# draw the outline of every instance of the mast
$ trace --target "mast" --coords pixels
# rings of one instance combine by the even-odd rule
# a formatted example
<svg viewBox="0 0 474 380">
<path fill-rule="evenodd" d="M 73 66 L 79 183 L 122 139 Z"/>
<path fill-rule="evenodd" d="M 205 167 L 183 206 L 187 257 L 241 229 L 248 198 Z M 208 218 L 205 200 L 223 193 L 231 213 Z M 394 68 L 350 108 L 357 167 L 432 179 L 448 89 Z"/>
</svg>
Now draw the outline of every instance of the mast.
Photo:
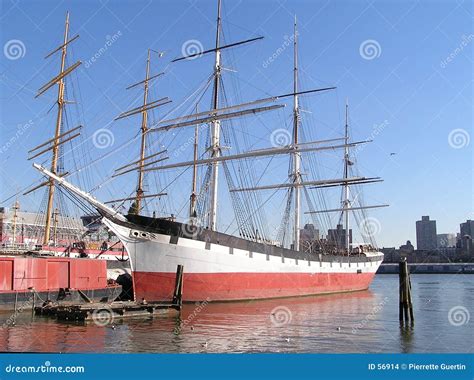
<svg viewBox="0 0 474 380">
<path fill-rule="evenodd" d="M 17 244 L 16 243 L 16 235 L 17 217 L 17 213 L 19 209 L 19 204 L 18 200 L 16 200 L 13 206 L 14 213 L 13 216 L 13 229 L 12 233 L 13 237 L 13 245 Z"/>
<path fill-rule="evenodd" d="M 349 167 L 350 163 L 349 158 L 349 148 L 347 144 L 349 139 L 348 128 L 348 103 L 346 100 L 345 113 L 345 138 L 344 161 L 344 179 L 346 180 L 344 187 L 344 196 L 343 205 L 345 221 L 345 244 L 346 252 L 349 256 L 350 252 L 350 243 L 349 220 L 349 210 L 350 206 L 349 195 L 349 184 L 347 180 L 349 177 Z"/>
<path fill-rule="evenodd" d="M 219 46 L 220 42 L 221 14 L 221 0 L 218 0 L 217 21 L 216 35 L 215 54 L 214 77 L 214 82 L 212 104 L 213 109 L 218 109 L 219 101 L 219 85 L 221 73 L 221 54 Z M 215 161 L 211 163 L 212 170 L 210 188 L 211 192 L 210 196 L 209 223 L 210 221 L 209 230 L 217 230 L 217 216 L 218 190 L 218 175 L 219 163 Z M 211 122 L 211 158 L 216 158 L 220 156 L 220 120 L 215 120 Z"/>
<path fill-rule="evenodd" d="M 147 104 L 149 85 L 150 61 L 150 54 L 151 52 L 149 48 L 148 51 L 146 69 L 146 74 L 144 82 L 144 87 L 143 108 L 142 115 L 141 134 L 141 138 L 140 159 L 138 169 L 138 179 L 135 202 L 136 208 L 136 213 L 139 214 L 141 209 L 141 205 L 144 193 L 143 188 L 144 172 L 143 170 L 145 157 L 146 147 L 147 121 Z"/>
<path fill-rule="evenodd" d="M 54 246 L 57 246 L 57 234 L 58 222 L 59 210 L 56 208 L 53 213 L 53 232 L 53 240 Z"/>
<path fill-rule="evenodd" d="M 196 124 L 195 128 L 194 141 L 194 157 L 193 155 L 194 162 L 193 167 L 192 186 L 192 190 L 190 198 L 190 220 L 193 221 L 196 217 L 196 201 L 197 195 L 196 197 L 197 188 L 196 184 L 197 180 L 197 165 L 196 163 L 198 159 L 198 127 Z"/>
<path fill-rule="evenodd" d="M 299 152 L 295 150 L 293 154 L 293 180 L 296 185 L 294 189 L 294 204 L 295 208 L 294 221 L 294 238 L 293 249 L 299 252 L 299 241 L 300 219 L 300 209 L 301 207 L 300 194 L 301 172 L 300 174 L 301 157 Z M 293 92 L 293 144 L 296 145 L 300 142 L 298 140 L 299 126 L 299 115 L 298 92 L 298 64 L 297 35 L 297 26 L 296 17 L 295 15 L 294 24 L 294 56 L 293 85 L 294 83 Z"/>
<path fill-rule="evenodd" d="M 64 40 L 61 50 L 62 50 L 60 70 L 59 76 L 57 101 L 58 107 L 55 134 L 52 150 L 51 172 L 57 175 L 58 167 L 59 139 L 61 134 L 61 130 L 64 102 L 64 92 L 65 84 L 63 75 L 64 73 L 67 49 L 69 28 L 69 12 L 67 12 L 65 25 Z M 54 180 L 50 179 L 49 184 L 48 199 L 46 213 L 45 228 L 43 244 L 48 245 L 50 238 L 50 231 L 52 219 L 54 196 Z"/>
</svg>

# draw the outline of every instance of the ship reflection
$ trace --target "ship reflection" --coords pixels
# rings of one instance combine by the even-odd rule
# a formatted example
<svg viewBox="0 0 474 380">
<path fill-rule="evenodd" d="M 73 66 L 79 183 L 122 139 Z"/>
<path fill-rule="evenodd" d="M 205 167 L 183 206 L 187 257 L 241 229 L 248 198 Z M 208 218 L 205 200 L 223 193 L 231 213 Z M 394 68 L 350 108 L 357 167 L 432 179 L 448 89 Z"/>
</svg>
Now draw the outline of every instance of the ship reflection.
<svg viewBox="0 0 474 380">
<path fill-rule="evenodd" d="M 141 342 L 135 346 L 127 347 L 132 351 L 187 352 L 334 352 L 337 346 L 337 352 L 361 352 L 374 350 L 370 343 L 360 344 L 358 335 L 363 333 L 365 343 L 374 340 L 378 330 L 373 325 L 378 323 L 368 319 L 379 301 L 377 296 L 369 291 L 348 294 L 227 303 L 207 303 L 185 304 L 180 318 L 172 323 L 155 319 L 148 327 L 137 325 L 130 328 L 131 342 Z M 150 330 L 161 333 L 148 337 Z"/>
<path fill-rule="evenodd" d="M 3 328 L 0 333 L 0 350 L 12 352 L 202 352 L 374 352 L 374 342 L 380 334 L 379 316 L 374 315 L 381 298 L 369 291 L 347 294 L 241 302 L 185 304 L 180 318 L 159 317 L 143 320 L 113 321 L 104 327 L 93 323 L 60 323 L 56 321 L 37 317 L 32 321 L 30 316 L 20 316 L 15 326 Z"/>
</svg>

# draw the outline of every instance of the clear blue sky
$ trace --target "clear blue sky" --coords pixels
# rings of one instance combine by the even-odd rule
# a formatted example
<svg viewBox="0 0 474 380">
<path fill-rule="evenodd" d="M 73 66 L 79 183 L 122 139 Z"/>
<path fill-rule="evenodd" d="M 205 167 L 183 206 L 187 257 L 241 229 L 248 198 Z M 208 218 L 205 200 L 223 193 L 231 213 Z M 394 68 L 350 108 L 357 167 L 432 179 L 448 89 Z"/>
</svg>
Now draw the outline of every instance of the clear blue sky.
<svg viewBox="0 0 474 380">
<path fill-rule="evenodd" d="M 437 220 L 438 233 L 459 232 L 459 223 L 473 217 L 472 175 L 473 117 L 472 67 L 474 41 L 472 3 L 468 1 L 328 1 L 224 1 L 223 16 L 226 43 L 263 35 L 265 40 L 233 51 L 239 77 L 253 79 L 241 85 L 242 99 L 247 100 L 291 91 L 292 50 L 286 47 L 270 65 L 264 64 L 292 33 L 293 14 L 298 16 L 300 40 L 300 61 L 304 88 L 336 84 L 338 91 L 326 97 L 313 97 L 310 104 L 314 118 L 342 127 L 342 108 L 347 97 L 351 105 L 351 122 L 355 139 L 373 138 L 375 142 L 360 153 L 361 171 L 384 178 L 386 182 L 371 188 L 369 201 L 387 203 L 392 206 L 372 213 L 382 224 L 377 240 L 381 246 L 398 246 L 408 239 L 415 241 L 415 221 L 426 214 Z M 142 79 L 147 47 L 166 52 L 154 71 L 165 69 L 170 73 L 158 83 L 157 93 L 178 100 L 198 85 L 211 72 L 212 56 L 174 67 L 167 66 L 170 59 L 180 55 L 184 41 L 197 40 L 206 48 L 212 47 L 214 40 L 215 1 L 5 1 L 1 3 L 0 112 L 2 150 L 0 154 L 2 182 L 0 197 L 1 202 L 39 178 L 27 158 L 27 151 L 51 136 L 54 119 L 46 113 L 54 100 L 55 89 L 38 99 L 34 99 L 35 91 L 58 72 L 58 56 L 44 60 L 46 54 L 61 43 L 65 11 L 71 11 L 71 35 L 81 34 L 70 52 L 84 63 L 76 74 L 80 87 L 86 134 L 108 125 L 115 115 L 130 107 L 131 98 L 124 95 L 126 86 Z M 113 130 L 117 144 L 131 138 L 130 124 L 124 123 Z M 23 207 L 33 210 L 39 198 L 33 196 L 22 200 Z M 110 39 L 114 40 L 94 63 L 89 61 Z M 91 151 L 92 158 L 104 155 L 105 151 Z M 1 206 L 10 206 L 12 199 Z"/>
</svg>

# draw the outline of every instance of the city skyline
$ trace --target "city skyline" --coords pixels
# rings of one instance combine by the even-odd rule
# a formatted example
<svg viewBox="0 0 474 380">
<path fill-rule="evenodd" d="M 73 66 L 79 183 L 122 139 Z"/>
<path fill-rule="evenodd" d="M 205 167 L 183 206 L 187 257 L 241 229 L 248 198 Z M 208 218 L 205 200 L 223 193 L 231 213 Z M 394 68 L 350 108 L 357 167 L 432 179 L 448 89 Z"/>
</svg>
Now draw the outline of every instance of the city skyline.
<svg viewBox="0 0 474 380">
<path fill-rule="evenodd" d="M 471 60 L 473 35 L 470 19 L 472 5 L 467 2 L 402 4 L 398 8 L 388 3 L 342 2 L 332 5 L 317 3 L 312 9 L 307 2 L 276 3 L 270 19 L 267 6 L 256 4 L 251 16 L 246 11 L 246 1 L 234 5 L 224 2 L 224 16 L 231 40 L 262 34 L 266 38 L 260 45 L 239 50 L 243 59 L 238 61 L 239 76 L 255 79 L 253 84 L 245 86 L 245 100 L 255 99 L 265 93 L 284 93 L 291 85 L 291 49 L 285 49 L 273 60 L 269 60 L 291 35 L 293 15 L 297 13 L 300 27 L 300 59 L 306 88 L 329 84 L 338 86 L 336 94 L 314 99 L 309 104 L 320 128 L 319 136 L 342 133 L 343 120 L 341 112 L 345 99 L 349 99 L 353 132 L 356 139 L 374 139 L 374 144 L 357 153 L 366 175 L 381 175 L 386 181 L 369 190 L 369 202 L 390 204 L 389 208 L 370 213 L 378 223 L 375 238 L 380 246 L 399 246 L 407 240 L 416 241 L 415 221 L 423 215 L 430 215 L 437 223 L 438 233 L 458 232 L 460 223 L 473 218 L 472 193 L 472 79 Z M 34 93 L 58 67 L 45 67 L 43 58 L 60 39 L 66 10 L 71 11 L 71 31 L 82 33 L 73 54 L 84 61 L 77 74 L 80 79 L 86 127 L 89 136 L 109 123 L 119 112 L 128 108 L 128 99 L 122 95 L 125 87 L 143 77 L 143 66 L 147 47 L 165 52 L 166 62 L 180 54 L 184 41 L 197 40 L 205 47 L 212 45 L 212 23 L 215 3 L 208 1 L 200 3 L 145 3 L 129 17 L 130 9 L 120 4 L 91 5 L 67 2 L 48 10 L 34 3 L 3 3 L 1 78 L 1 128 L 2 146 L 0 157 L 3 179 L 0 194 L 1 206 L 10 207 L 16 199 L 12 195 L 38 178 L 27 159 L 27 151 L 51 134 L 51 118 L 45 115 L 51 100 L 33 100 Z M 193 83 L 192 75 L 181 67 L 173 66 L 160 84 L 160 93 L 171 93 L 178 100 Z M 95 159 L 130 138 L 133 130 L 120 127 L 112 129 L 116 144 L 103 151 L 88 145 Z M 37 195 L 21 199 L 22 207 L 33 212 L 40 201 Z M 210 69 L 209 60 L 192 62 L 201 77 Z M 7 45 L 20 40 L 20 56 L 13 56 Z M 155 21 L 164 30 L 146 29 Z M 97 195 L 106 199 L 110 193 L 100 190 Z M 421 17 L 427 21 L 421 27 L 417 21 Z M 181 16 L 174 22 L 168 22 L 177 14 Z M 339 116 L 332 117 L 326 107 Z M 101 183 L 96 176 L 92 185 Z M 302 226 L 310 220 L 302 217 Z M 23 13 L 14 11 L 23 6 Z M 103 46 L 109 46 L 98 55 Z"/>
</svg>

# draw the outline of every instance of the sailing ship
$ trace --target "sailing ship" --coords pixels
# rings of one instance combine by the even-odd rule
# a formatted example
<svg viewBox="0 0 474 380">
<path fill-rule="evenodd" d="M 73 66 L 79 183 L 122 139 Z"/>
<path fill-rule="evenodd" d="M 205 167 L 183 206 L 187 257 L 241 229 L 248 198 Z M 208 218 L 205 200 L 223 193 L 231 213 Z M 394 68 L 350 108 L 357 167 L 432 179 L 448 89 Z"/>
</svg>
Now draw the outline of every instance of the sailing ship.
<svg viewBox="0 0 474 380">
<path fill-rule="evenodd" d="M 221 0 L 217 7 L 217 22 L 214 48 L 182 56 L 172 61 L 191 61 L 204 55 L 215 54 L 213 72 L 209 82 L 212 86 L 210 109 L 170 119 L 161 120 L 154 126 L 147 125 L 147 110 L 168 101 L 167 97 L 151 103 L 147 101 L 147 88 L 150 77 L 148 63 L 144 85 L 145 92 L 143 105 L 120 116 L 142 113 L 142 141 L 140 159 L 120 168 L 117 173 L 138 171 L 138 182 L 135 196 L 123 200 L 133 200 L 129 213 L 125 215 L 74 185 L 64 177 L 38 164 L 33 165 L 52 182 L 89 203 L 101 214 L 103 224 L 120 239 L 129 254 L 136 299 L 157 300 L 172 299 L 177 265 L 184 265 L 183 301 L 228 301 L 314 295 L 365 290 L 370 284 L 383 259 L 383 254 L 372 244 L 351 245 L 349 230 L 349 213 L 378 206 L 355 206 L 349 199 L 349 187 L 380 181 L 379 177 L 350 176 L 352 164 L 349 149 L 369 141 L 350 142 L 348 130 L 348 109 L 346 105 L 345 137 L 314 141 L 300 141 L 301 121 L 299 99 L 305 94 L 331 91 L 334 87 L 300 91 L 298 80 L 298 45 L 296 18 L 294 25 L 294 43 L 293 92 L 235 105 L 222 104 L 222 54 L 229 49 L 263 39 L 259 37 L 228 44 L 221 44 Z M 285 107 L 280 102 L 288 98 L 293 100 L 291 141 L 285 145 L 228 154 L 221 140 L 223 124 L 234 119 L 273 111 Z M 222 168 L 225 176 L 229 174 L 229 162 L 235 163 L 248 159 L 275 157 L 290 157 L 290 172 L 286 183 L 237 187 L 228 182 L 238 225 L 238 235 L 219 231 L 217 214 L 226 211 L 219 208 L 219 181 Z M 175 216 L 159 217 L 144 215 L 142 211 L 143 190 L 142 186 L 144 173 L 178 168 L 192 168 L 192 180 L 189 202 L 189 215 L 185 222 L 177 221 Z M 322 240 L 309 250 L 303 249 L 300 240 L 303 195 L 312 190 L 319 190 L 338 186 L 343 189 L 343 200 L 340 208 L 326 210 L 311 208 L 304 214 L 339 212 L 346 222 L 344 244 L 334 246 Z M 258 193 L 270 189 L 287 192 L 287 203 L 282 220 L 283 231 L 291 224 L 291 243 L 285 246 L 286 233 L 281 231 L 275 240 L 270 239 L 250 221 L 260 209 L 253 210 L 242 201 L 245 194 Z M 166 157 L 151 161 L 144 154 L 144 143 L 146 135 L 184 129 L 195 126 L 193 160 L 152 166 Z M 309 179 L 302 170 L 303 155 L 341 149 L 344 153 L 344 177 L 337 179 Z M 202 157 L 198 153 L 198 127 L 203 125 L 208 128 L 209 140 Z M 198 191 L 197 168 L 206 168 L 206 174 Z M 279 103 L 255 107 L 267 103 Z"/>
</svg>

